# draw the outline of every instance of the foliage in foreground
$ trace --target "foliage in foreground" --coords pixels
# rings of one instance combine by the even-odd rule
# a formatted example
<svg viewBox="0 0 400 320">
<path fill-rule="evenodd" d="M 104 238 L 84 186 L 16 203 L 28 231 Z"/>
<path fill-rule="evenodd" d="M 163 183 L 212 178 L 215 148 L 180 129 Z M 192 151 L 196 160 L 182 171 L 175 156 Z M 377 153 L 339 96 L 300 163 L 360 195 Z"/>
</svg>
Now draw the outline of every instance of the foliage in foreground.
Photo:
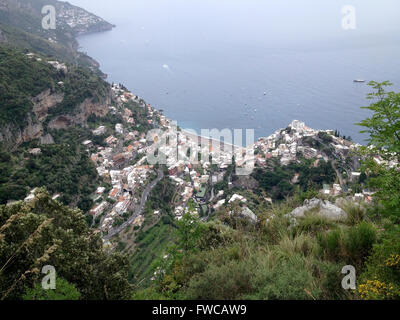
<svg viewBox="0 0 400 320">
<path fill-rule="evenodd" d="M 114 254 L 104 251 L 101 239 L 88 228 L 84 216 L 80 210 L 72 210 L 53 200 L 46 191 L 40 190 L 36 195 L 35 199 L 27 203 L 21 202 L 8 206 L 0 206 L 0 299 L 21 299 L 26 292 L 25 298 L 33 295 L 36 291 L 31 289 L 38 285 L 44 276 L 41 272 L 43 266 L 50 265 L 55 267 L 57 276 L 66 280 L 78 290 L 81 298 L 86 300 L 97 299 L 126 299 L 130 294 L 131 287 L 128 282 L 128 265 L 126 257 L 119 254 Z"/>
</svg>

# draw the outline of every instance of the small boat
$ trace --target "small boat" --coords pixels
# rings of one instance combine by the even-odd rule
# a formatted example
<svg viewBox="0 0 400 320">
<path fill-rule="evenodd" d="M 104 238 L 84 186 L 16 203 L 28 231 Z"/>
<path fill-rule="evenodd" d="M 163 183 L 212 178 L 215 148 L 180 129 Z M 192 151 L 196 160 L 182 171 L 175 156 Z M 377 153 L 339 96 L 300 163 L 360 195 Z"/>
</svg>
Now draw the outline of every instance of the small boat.
<svg viewBox="0 0 400 320">
<path fill-rule="evenodd" d="M 366 81 L 361 79 L 360 79 L 357 79 L 353 80 L 353 82 L 358 83 L 363 83 Z"/>
</svg>

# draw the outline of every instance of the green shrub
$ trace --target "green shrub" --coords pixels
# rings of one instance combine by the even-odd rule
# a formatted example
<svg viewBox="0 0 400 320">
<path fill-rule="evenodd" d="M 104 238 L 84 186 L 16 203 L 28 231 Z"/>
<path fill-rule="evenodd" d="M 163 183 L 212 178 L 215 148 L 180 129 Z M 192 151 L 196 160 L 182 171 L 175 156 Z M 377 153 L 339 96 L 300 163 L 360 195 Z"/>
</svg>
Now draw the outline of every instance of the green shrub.
<svg viewBox="0 0 400 320">
<path fill-rule="evenodd" d="M 226 264 L 220 266 L 215 264 L 210 264 L 203 273 L 193 276 L 189 284 L 186 294 L 188 299 L 217 300 L 227 300 L 240 299 L 245 294 L 251 292 L 251 285 L 250 281 L 252 272 L 246 263 L 230 261 Z"/>
<path fill-rule="evenodd" d="M 361 265 L 371 252 L 373 244 L 377 241 L 377 235 L 376 231 L 375 226 L 370 223 L 362 222 L 357 226 L 349 229 L 344 240 L 344 246 L 348 257 L 350 261 L 357 265 Z"/>
<path fill-rule="evenodd" d="M 273 251 L 275 255 L 280 256 L 286 257 L 295 254 L 301 254 L 305 256 L 311 255 L 316 253 L 317 244 L 315 240 L 310 236 L 306 234 L 300 234 L 293 237 L 288 235 L 284 236 L 279 243 L 279 244 L 273 247 Z"/>
<path fill-rule="evenodd" d="M 363 222 L 358 225 L 347 229 L 337 229 L 318 236 L 318 240 L 324 254 L 327 259 L 335 261 L 342 261 L 348 264 L 352 264 L 357 267 L 362 267 L 363 263 L 370 253 L 373 245 L 377 240 L 377 233 L 374 224 Z"/>
<path fill-rule="evenodd" d="M 308 260 L 304 256 L 297 254 L 289 256 L 274 263 L 266 259 L 259 259 L 260 264 L 255 271 L 255 275 L 252 281 L 252 286 L 255 290 L 252 294 L 245 296 L 246 299 L 269 300 L 302 300 L 319 299 L 322 290 L 318 287 L 318 282 L 314 276 Z"/>
<path fill-rule="evenodd" d="M 47 301 L 58 300 L 79 300 L 81 295 L 74 285 L 70 284 L 65 280 L 59 277 L 56 281 L 56 290 L 50 290 L 52 289 L 47 290 L 43 289 L 41 283 L 36 284 L 33 289 L 28 289 L 23 297 L 23 300 L 43 300 Z"/>
<path fill-rule="evenodd" d="M 323 252 L 326 257 L 327 258 L 331 260 L 339 260 L 341 256 L 341 242 L 343 237 L 342 232 L 340 229 L 336 229 L 327 233 L 321 234 L 318 235 L 317 238 Z"/>
<path fill-rule="evenodd" d="M 325 217 L 314 214 L 311 214 L 307 215 L 303 218 L 298 220 L 298 224 L 295 229 L 301 232 L 307 232 L 312 234 L 316 234 L 321 231 L 325 231 L 335 226 L 335 223 Z"/>
<path fill-rule="evenodd" d="M 352 226 L 362 222 L 365 219 L 366 215 L 366 209 L 360 204 L 351 202 L 347 202 L 349 203 L 344 204 L 342 208 L 347 214 L 346 223 Z"/>
<path fill-rule="evenodd" d="M 359 285 L 358 290 L 362 299 L 400 299 L 400 244 L 399 240 L 400 236 L 400 228 L 397 226 L 383 233 L 382 242 L 374 245 L 371 256 L 368 259 L 366 263 L 366 270 L 359 278 Z"/>
</svg>

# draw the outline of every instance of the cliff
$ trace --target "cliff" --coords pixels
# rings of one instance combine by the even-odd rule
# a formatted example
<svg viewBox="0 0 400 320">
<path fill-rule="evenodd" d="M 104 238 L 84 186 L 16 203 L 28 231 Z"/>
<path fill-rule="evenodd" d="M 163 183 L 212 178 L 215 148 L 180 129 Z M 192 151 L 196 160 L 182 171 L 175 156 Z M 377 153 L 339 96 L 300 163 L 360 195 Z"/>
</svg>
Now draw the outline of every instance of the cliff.
<svg viewBox="0 0 400 320">
<path fill-rule="evenodd" d="M 24 54 L 16 50 L 0 48 L 0 56 L 4 63 L 0 68 L 1 79 L 0 84 L 1 89 L 0 96 L 2 103 L 0 110 L 0 141 L 8 148 L 16 149 L 22 143 L 35 139 L 39 139 L 46 135 L 48 129 L 64 129 L 74 125 L 86 126 L 86 121 L 91 114 L 101 117 L 105 116 L 113 102 L 113 98 L 110 86 L 99 77 L 88 70 L 73 66 L 63 64 L 57 61 L 49 61 L 44 57 L 32 53 Z M 48 142 L 52 140 L 48 137 L 44 141 Z"/>
<path fill-rule="evenodd" d="M 99 65 L 95 60 L 83 53 L 77 51 L 78 47 L 78 43 L 75 38 L 80 35 L 84 34 L 111 30 L 113 25 L 102 19 L 78 7 L 72 5 L 67 2 L 63 2 L 52 0 L 0 0 L 0 44 L 7 41 L 10 46 L 27 49 L 39 53 L 55 57 L 66 62 L 73 63 L 90 68 L 99 75 L 106 77 L 99 71 Z M 56 8 L 56 29 L 45 30 L 42 26 L 42 20 L 44 16 L 41 12 L 42 8 L 50 4 Z"/>
</svg>

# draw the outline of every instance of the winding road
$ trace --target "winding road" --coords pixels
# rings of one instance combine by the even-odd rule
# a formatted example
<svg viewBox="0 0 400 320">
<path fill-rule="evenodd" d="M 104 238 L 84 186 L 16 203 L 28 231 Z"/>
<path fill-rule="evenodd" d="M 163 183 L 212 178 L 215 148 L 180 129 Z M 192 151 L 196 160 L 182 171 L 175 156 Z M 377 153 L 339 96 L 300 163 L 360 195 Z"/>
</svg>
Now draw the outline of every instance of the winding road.
<svg viewBox="0 0 400 320">
<path fill-rule="evenodd" d="M 103 240 L 108 240 L 114 236 L 122 231 L 130 225 L 131 225 L 134 220 L 141 214 L 147 201 L 149 195 L 153 188 L 164 178 L 164 174 L 161 168 L 156 171 L 158 175 L 156 179 L 146 186 L 141 198 L 140 204 L 136 209 L 134 213 L 128 220 L 118 227 L 111 230 L 110 230 L 108 234 L 103 236 Z"/>
</svg>

